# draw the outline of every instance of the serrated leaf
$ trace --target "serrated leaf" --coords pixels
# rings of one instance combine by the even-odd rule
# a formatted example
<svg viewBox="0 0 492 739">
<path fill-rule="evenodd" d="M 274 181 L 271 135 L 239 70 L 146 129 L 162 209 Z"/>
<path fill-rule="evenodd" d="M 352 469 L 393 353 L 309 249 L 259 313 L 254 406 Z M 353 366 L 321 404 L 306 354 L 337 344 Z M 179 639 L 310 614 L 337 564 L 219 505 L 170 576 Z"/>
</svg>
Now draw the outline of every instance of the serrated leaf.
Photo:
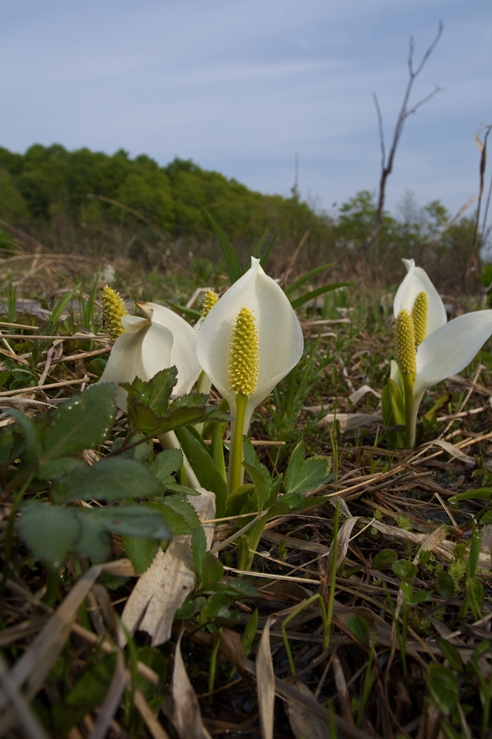
<svg viewBox="0 0 492 739">
<path fill-rule="evenodd" d="M 182 517 L 188 527 L 188 531 L 182 533 L 188 533 L 200 526 L 200 520 L 195 509 L 187 499 L 182 495 L 176 494 L 174 495 L 168 495 L 160 502 L 157 505 L 171 510 Z"/>
<path fill-rule="evenodd" d="M 103 459 L 90 467 L 76 469 L 54 484 L 52 492 L 53 500 L 57 502 L 72 502 L 78 500 L 94 500 L 111 502 L 124 499 L 147 498 L 161 493 L 161 484 L 148 468 L 133 460 L 115 457 Z"/>
<path fill-rule="evenodd" d="M 153 410 L 158 417 L 166 415 L 172 391 L 176 384 L 177 380 L 177 368 L 174 366 L 162 370 L 157 373 L 148 381 L 144 381 L 137 377 L 130 383 L 121 383 L 121 385 L 128 393 L 128 399 L 133 398 L 139 402 Z"/>
<path fill-rule="evenodd" d="M 146 435 L 154 434 L 158 432 L 160 427 L 160 419 L 152 409 L 135 398 L 129 397 L 127 401 L 127 407 L 129 426 L 136 432 Z"/>
<path fill-rule="evenodd" d="M 113 423 L 116 411 L 115 400 L 115 388 L 110 382 L 98 385 L 93 385 L 84 392 L 61 405 L 52 417 L 49 427 L 44 435 L 42 458 L 44 462 L 66 456 L 72 455 L 76 452 L 95 448 L 106 440 Z"/>
<path fill-rule="evenodd" d="M 316 456 L 305 460 L 305 446 L 301 441 L 295 449 L 291 457 L 284 479 L 284 485 L 287 493 L 295 492 L 302 493 L 306 493 L 322 486 L 330 479 L 332 462 L 330 457 Z"/>
<path fill-rule="evenodd" d="M 172 536 L 169 528 L 163 520 L 158 511 L 153 508 L 142 505 L 133 504 L 90 509 L 84 508 L 77 509 L 77 516 L 91 518 L 102 525 L 109 531 L 122 535 L 145 539 L 170 540 Z"/>
<path fill-rule="evenodd" d="M 181 450 L 177 449 L 169 449 L 163 451 L 156 455 L 156 458 L 150 466 L 151 471 L 161 483 L 165 484 L 165 481 L 172 475 L 180 469 L 183 463 L 183 454 Z"/>
<path fill-rule="evenodd" d="M 145 539 L 128 536 L 123 536 L 123 543 L 126 552 L 134 567 L 139 574 L 143 574 L 151 564 L 159 546 L 158 540 L 153 539 Z"/>
<path fill-rule="evenodd" d="M 31 501 L 23 507 L 19 525 L 20 534 L 27 545 L 36 557 L 40 559 L 50 570 L 57 571 L 62 567 L 80 535 L 81 525 L 73 509 L 35 501 Z"/>
</svg>

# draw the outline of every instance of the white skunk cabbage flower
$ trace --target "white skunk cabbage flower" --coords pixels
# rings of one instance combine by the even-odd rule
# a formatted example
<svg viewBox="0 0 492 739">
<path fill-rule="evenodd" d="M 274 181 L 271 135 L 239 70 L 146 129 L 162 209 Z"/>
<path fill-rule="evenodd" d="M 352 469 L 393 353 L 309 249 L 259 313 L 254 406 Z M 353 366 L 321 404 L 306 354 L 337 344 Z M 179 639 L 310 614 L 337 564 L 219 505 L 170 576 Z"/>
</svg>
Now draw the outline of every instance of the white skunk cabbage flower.
<svg viewBox="0 0 492 739">
<path fill-rule="evenodd" d="M 120 320 L 125 331 L 115 341 L 105 369 L 99 381 L 116 383 L 131 382 L 137 377 L 144 381 L 150 380 L 157 372 L 175 365 L 178 371 L 177 382 L 172 395 L 176 396 L 190 392 L 200 372 L 200 367 L 196 353 L 196 332 L 187 322 L 171 310 L 153 303 L 136 303 L 146 317 L 124 316 Z M 116 393 L 116 403 L 119 408 L 126 411 L 127 405 L 126 398 L 127 392 L 119 386 Z"/>
<path fill-rule="evenodd" d="M 200 364 L 216 388 L 227 401 L 233 412 L 238 392 L 247 391 L 247 397 L 243 429 L 243 434 L 247 431 L 253 411 L 298 362 L 302 355 L 304 344 L 302 330 L 297 317 L 286 295 L 275 281 L 264 273 L 259 259 L 252 258 L 252 266 L 240 279 L 235 282 L 210 310 L 198 332 L 197 353 Z M 245 337 L 252 336 L 253 343 L 251 356 L 246 358 L 243 370 L 230 367 L 229 359 L 240 356 L 240 349 L 233 342 L 233 336 L 241 336 L 243 332 Z M 254 375 L 243 387 L 238 379 L 234 379 L 235 372 Z M 240 330 L 243 320 L 248 322 L 248 328 Z M 250 330 L 249 323 L 254 323 L 254 329 Z"/>
<path fill-rule="evenodd" d="M 483 310 L 462 315 L 448 322 L 444 305 L 436 289 L 423 269 L 415 266 L 414 260 L 403 259 L 408 273 L 399 287 L 394 300 L 394 313 L 396 321 L 396 360 L 403 380 L 406 414 L 406 445 L 412 449 L 415 445 L 415 432 L 418 409 L 425 390 L 439 382 L 460 372 L 469 364 L 492 333 L 492 310 Z"/>
</svg>

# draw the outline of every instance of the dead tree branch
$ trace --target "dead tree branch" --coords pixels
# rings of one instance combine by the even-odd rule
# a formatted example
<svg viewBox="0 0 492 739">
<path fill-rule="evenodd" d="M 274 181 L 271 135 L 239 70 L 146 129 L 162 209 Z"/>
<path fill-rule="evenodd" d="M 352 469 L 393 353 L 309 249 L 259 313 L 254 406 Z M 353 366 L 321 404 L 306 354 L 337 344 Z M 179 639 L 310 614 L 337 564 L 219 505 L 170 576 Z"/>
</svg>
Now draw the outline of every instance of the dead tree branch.
<svg viewBox="0 0 492 739">
<path fill-rule="evenodd" d="M 440 20 L 435 38 L 424 54 L 418 66 L 414 70 L 414 44 L 413 37 L 410 38 L 409 46 L 408 65 L 409 78 L 395 127 L 388 157 L 386 155 L 382 114 L 376 94 L 373 94 L 377 115 L 381 154 L 381 169 L 376 216 L 370 233 L 364 245 L 364 250 L 367 251 L 377 236 L 382 219 L 385 201 L 387 180 L 392 171 L 397 148 L 402 135 L 405 123 L 408 117 L 416 113 L 419 108 L 431 100 L 442 89 L 438 86 L 430 93 L 409 109 L 408 105 L 414 82 L 420 74 L 442 35 L 443 25 Z"/>
</svg>

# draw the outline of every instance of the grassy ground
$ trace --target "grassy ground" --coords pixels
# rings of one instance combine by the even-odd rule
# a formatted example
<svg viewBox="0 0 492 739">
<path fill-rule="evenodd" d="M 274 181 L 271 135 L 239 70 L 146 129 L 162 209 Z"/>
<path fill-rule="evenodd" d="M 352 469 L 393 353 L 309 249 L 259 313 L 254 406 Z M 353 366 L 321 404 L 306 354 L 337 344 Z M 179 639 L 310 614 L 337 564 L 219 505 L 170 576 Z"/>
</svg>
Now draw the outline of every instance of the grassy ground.
<svg viewBox="0 0 492 739">
<path fill-rule="evenodd" d="M 251 436 L 259 457 L 268 469 L 283 473 L 298 442 L 303 441 L 309 454 L 331 456 L 332 476 L 315 495 L 327 497 L 304 511 L 276 516 L 267 522 L 250 573 L 237 573 L 237 521 L 216 521 L 213 540 L 224 569 L 220 583 L 197 590 L 174 620 L 170 641 L 155 647 L 146 631 L 137 631 L 124 649 L 118 647 L 118 618 L 139 579 L 118 535 L 114 535 L 108 564 L 94 568 L 83 556 L 70 558 L 55 583 L 19 537 L 16 497 L 2 471 L 3 494 L 0 503 L 0 540 L 3 568 L 0 610 L 0 737 L 207 737 L 269 736 L 269 711 L 274 710 L 274 737 L 490 737 L 492 692 L 491 659 L 492 430 L 491 347 L 487 344 L 467 370 L 430 390 L 422 407 L 415 451 L 389 450 L 380 416 L 380 394 L 393 350 L 391 290 L 365 292 L 356 287 L 300 314 L 307 345 L 302 361 L 255 413 Z M 11 276 L 2 286 L 0 316 L 0 427 L 5 430 L 12 423 L 11 408 L 34 417 L 96 382 L 110 347 L 101 327 L 95 261 L 39 252 L 3 261 Z M 117 286 L 125 296 L 187 301 L 198 287 L 206 287 L 202 274 L 155 271 L 149 276 L 121 262 Z M 120 414 L 110 438 L 93 453 L 94 459 L 107 453 L 126 432 L 126 417 Z M 485 491 L 455 504 L 452 497 L 475 489 Z M 27 296 L 38 299 L 29 313 L 20 301 Z M 40 486 L 28 495 L 42 500 L 48 489 Z M 463 307 L 457 300 L 451 308 L 459 312 Z"/>
</svg>

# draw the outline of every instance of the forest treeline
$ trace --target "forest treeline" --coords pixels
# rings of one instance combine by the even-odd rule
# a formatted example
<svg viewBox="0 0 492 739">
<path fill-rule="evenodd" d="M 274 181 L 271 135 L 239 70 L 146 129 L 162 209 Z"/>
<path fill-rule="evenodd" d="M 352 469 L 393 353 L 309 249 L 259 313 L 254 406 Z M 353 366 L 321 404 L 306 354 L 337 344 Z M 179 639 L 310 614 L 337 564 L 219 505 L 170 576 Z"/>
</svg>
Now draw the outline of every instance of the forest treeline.
<svg viewBox="0 0 492 739">
<path fill-rule="evenodd" d="M 70 152 L 58 144 L 46 147 L 35 143 L 23 155 L 0 147 L 0 220 L 34 235 L 59 250 L 119 251 L 134 259 L 148 259 L 150 251 L 163 251 L 170 242 L 185 254 L 191 249 L 197 256 L 212 257 L 215 240 L 205 211 L 209 212 L 220 225 L 236 248 L 247 254 L 266 230 L 271 234 L 278 228 L 278 252 L 288 259 L 302 240 L 303 246 L 298 260 L 304 268 L 330 261 L 338 262 L 339 272 L 364 271 L 364 263 L 370 266 L 372 275 L 385 275 L 390 283 L 401 271 L 401 258 L 410 256 L 427 269 L 442 289 L 472 289 L 477 283 L 477 268 L 480 243 L 473 239 L 474 218 L 463 218 L 449 227 L 450 215 L 439 199 L 420 207 L 409 190 L 399 205 L 397 217 L 384 212 L 378 238 L 368 253 L 364 252 L 364 243 L 371 229 L 376 212 L 373 194 L 364 190 L 357 193 L 330 215 L 320 212 L 301 200 L 295 186 L 288 198 L 256 192 L 218 172 L 204 170 L 190 160 L 175 159 L 165 167 L 144 154 L 132 158 L 122 149 L 111 155 L 84 148 Z"/>
</svg>

